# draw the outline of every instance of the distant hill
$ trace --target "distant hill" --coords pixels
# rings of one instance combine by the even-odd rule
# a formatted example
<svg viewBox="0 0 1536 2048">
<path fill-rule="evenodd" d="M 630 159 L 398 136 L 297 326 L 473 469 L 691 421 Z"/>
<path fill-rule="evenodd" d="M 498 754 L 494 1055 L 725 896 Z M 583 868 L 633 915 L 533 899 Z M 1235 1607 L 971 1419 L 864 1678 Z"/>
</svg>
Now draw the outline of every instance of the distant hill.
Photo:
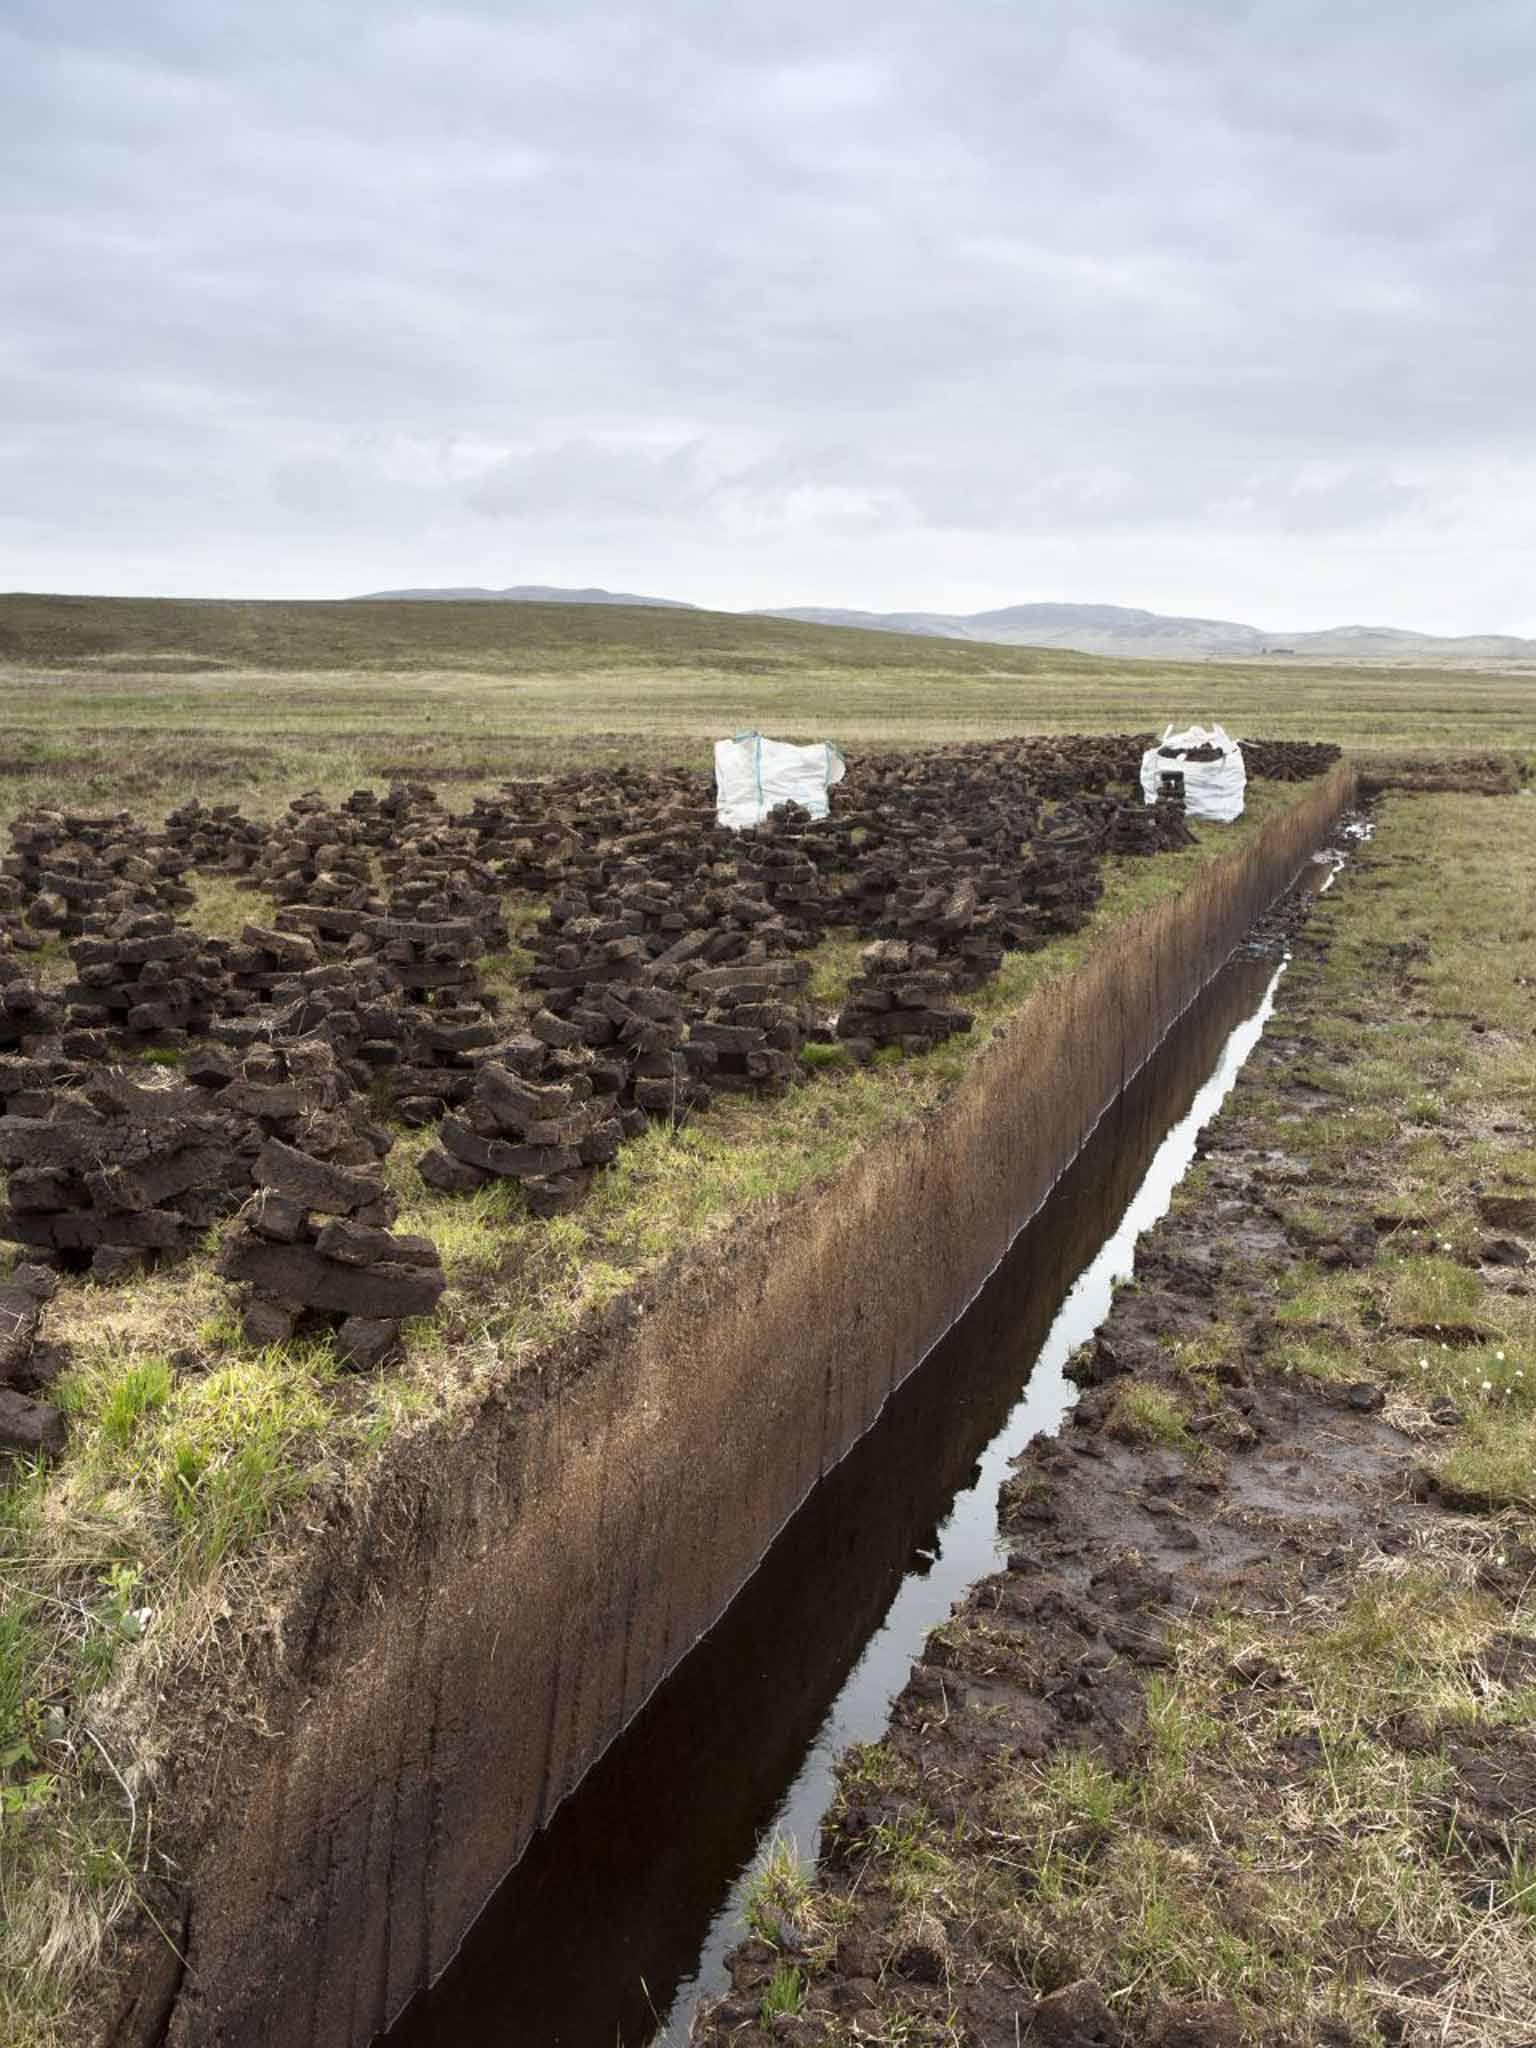
<svg viewBox="0 0 1536 2048">
<path fill-rule="evenodd" d="M 756 615 L 797 621 L 802 623 L 948 638 L 980 637 L 965 631 L 957 631 L 960 622 L 945 615 L 921 613 L 874 613 L 851 609 L 804 607 L 765 611 Z"/>
<path fill-rule="evenodd" d="M 699 608 L 682 601 L 625 593 L 618 593 L 599 588 L 567 588 L 551 586 L 513 586 L 498 590 L 480 587 L 413 588 L 366 593 L 355 602 L 411 601 L 560 603 L 590 605 L 618 605 L 694 610 Z"/>
<path fill-rule="evenodd" d="M 571 607 L 619 607 L 689 613 L 707 617 L 775 620 L 822 628 L 848 628 L 920 638 L 1170 661 L 1235 660 L 1290 656 L 1311 661 L 1410 661 L 1536 659 L 1536 640 L 1507 635 L 1439 636 L 1397 628 L 1348 625 L 1316 631 L 1264 629 L 1238 621 L 1156 613 L 1150 610 L 1106 604 L 1034 602 L 965 614 L 912 610 L 881 612 L 819 606 L 764 608 L 737 614 L 711 612 L 682 600 L 601 589 L 521 584 L 501 589 L 481 587 L 421 587 L 370 592 L 342 604 L 425 603 L 482 606 L 510 604 Z"/>
<path fill-rule="evenodd" d="M 1315 656 L 1342 658 L 1409 656 L 1536 656 L 1536 640 L 1504 635 L 1436 636 L 1389 628 L 1354 625 L 1294 636 L 1296 651 Z"/>
<path fill-rule="evenodd" d="M 849 676 L 909 673 L 932 679 L 1027 678 L 1048 669 L 1056 676 L 1092 676 L 1102 664 L 1078 655 L 1025 648 L 1005 649 L 944 637 L 868 633 L 681 605 L 559 602 L 142 599 L 0 592 L 0 669 L 9 663 L 113 669 L 178 676 L 204 669 L 237 668 L 255 671 L 364 670 L 380 676 L 438 670 L 500 677 L 646 673 L 765 680 L 802 671 Z"/>
<path fill-rule="evenodd" d="M 1362 659 L 1536 656 L 1536 641 L 1501 635 L 1444 637 L 1391 628 L 1352 626 L 1305 632 L 1266 630 L 1239 622 L 1158 614 L 1147 610 L 1109 605 L 1041 602 L 964 615 L 917 612 L 880 613 L 812 607 L 775 609 L 765 615 L 817 624 L 980 641 L 995 644 L 1067 649 L 1091 654 L 1179 659 L 1204 658 L 1239 659 L 1287 653 L 1312 659 Z"/>
</svg>

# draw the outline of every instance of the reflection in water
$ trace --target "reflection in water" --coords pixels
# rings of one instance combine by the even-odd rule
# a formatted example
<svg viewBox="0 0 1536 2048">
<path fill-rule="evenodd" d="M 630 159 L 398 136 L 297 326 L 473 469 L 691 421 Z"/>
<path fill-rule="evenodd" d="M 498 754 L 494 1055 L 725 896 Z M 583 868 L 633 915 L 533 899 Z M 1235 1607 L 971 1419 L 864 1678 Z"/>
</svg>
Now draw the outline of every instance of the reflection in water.
<svg viewBox="0 0 1536 2048">
<path fill-rule="evenodd" d="M 1106 1315 L 1114 1282 L 1130 1272 L 1134 1239 L 1163 1213 L 1192 1156 L 1198 1130 L 1215 1112 L 1264 1026 L 1278 973 L 1273 960 L 1234 958 L 1190 1009 L 1116 1104 L 961 1321 L 893 1397 L 872 1429 L 805 1502 L 742 1593 L 527 1849 L 434 1989 L 416 2000 L 388 2036 L 393 2048 L 638 2048 L 660 2032 L 681 2043 L 696 1996 L 723 1986 L 722 1955 L 742 1934 L 736 1897 L 764 1836 L 781 1831 L 812 1855 L 836 1757 L 852 1741 L 877 1737 L 926 1633 L 998 1559 L 995 1501 L 1009 1461 L 1032 1435 L 1056 1425 L 1072 1395 L 1062 1367 Z"/>
</svg>

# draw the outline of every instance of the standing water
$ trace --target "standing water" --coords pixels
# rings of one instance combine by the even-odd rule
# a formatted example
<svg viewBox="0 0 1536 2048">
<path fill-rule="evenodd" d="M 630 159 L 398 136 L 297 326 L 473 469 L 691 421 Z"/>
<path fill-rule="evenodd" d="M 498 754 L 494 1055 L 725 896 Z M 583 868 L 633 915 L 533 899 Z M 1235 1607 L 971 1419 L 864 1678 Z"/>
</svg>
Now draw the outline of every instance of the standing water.
<svg viewBox="0 0 1536 2048">
<path fill-rule="evenodd" d="M 1115 1284 L 1130 1275 L 1136 1238 L 1159 1219 L 1269 1016 L 1280 972 L 1274 960 L 1236 955 L 1211 982 L 1104 1116 L 1086 1146 L 959 1322 L 893 1396 L 872 1428 L 806 1501 L 727 1612 L 596 1765 L 509 1874 L 437 1985 L 414 2001 L 388 2035 L 390 2048 L 636 2048 L 657 2038 L 681 2044 L 697 1997 L 725 1988 L 724 1954 L 743 1934 L 741 1899 L 765 1839 L 787 1837 L 812 1858 L 838 1755 L 851 1742 L 878 1738 L 925 1637 L 969 1586 L 1001 1563 L 995 1503 L 1010 1462 L 1035 1434 L 1056 1428 L 1074 1396 L 1064 1364 L 1106 1316 Z"/>
</svg>

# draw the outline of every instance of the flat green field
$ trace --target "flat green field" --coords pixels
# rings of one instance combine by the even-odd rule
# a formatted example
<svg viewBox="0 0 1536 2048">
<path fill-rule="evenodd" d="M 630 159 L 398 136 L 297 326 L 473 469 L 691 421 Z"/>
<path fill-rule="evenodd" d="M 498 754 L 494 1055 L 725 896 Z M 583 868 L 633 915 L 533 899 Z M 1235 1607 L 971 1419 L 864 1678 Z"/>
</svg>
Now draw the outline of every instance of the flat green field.
<svg viewBox="0 0 1536 2048">
<path fill-rule="evenodd" d="M 267 603 L 0 596 L 0 712 L 8 742 L 0 761 L 0 824 L 33 802 L 115 804 L 148 810 L 195 794 L 269 810 L 303 787 L 331 794 L 397 774 L 473 786 L 593 762 L 707 761 L 709 740 L 750 725 L 788 737 L 832 737 L 855 749 L 930 744 L 1032 731 L 1133 730 L 1217 716 L 1237 734 L 1321 738 L 1357 748 L 1445 747 L 1536 751 L 1536 674 L 1487 670 L 1154 663 L 817 626 L 731 614 L 642 608 L 490 603 Z"/>
</svg>

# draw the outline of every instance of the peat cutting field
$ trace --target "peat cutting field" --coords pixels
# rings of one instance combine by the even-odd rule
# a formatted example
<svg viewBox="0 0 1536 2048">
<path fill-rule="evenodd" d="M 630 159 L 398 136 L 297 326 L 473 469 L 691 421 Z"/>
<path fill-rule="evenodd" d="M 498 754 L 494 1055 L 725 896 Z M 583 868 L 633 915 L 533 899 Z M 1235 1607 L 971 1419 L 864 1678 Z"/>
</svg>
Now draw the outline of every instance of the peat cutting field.
<svg viewBox="0 0 1536 2048">
<path fill-rule="evenodd" d="M 1536 1652 L 1525 1630 L 1536 1132 L 1531 1119 L 1536 690 L 1528 676 L 1164 667 L 692 613 L 554 606 L 190 604 L 0 597 L 0 1171 L 0 2042 L 7 2048 L 362 2048 L 444 1969 L 496 1882 L 735 1597 L 789 1519 L 963 1310 L 1122 1088 L 1363 787 L 1382 791 L 1374 836 L 1300 928 L 1277 1024 L 1090 1354 L 1069 1428 L 1029 1452 L 1003 1503 L 1016 1554 L 931 1640 L 884 1741 L 849 1757 L 819 1871 L 770 1855 L 728 1997 L 699 2022 L 706 2035 L 904 2042 L 1522 2042 L 1536 2037 L 1527 1961 L 1536 1902 Z M 746 725 L 847 747 L 827 819 L 790 810 L 739 836 L 715 826 L 707 742 Z M 1135 773 L 1152 730 L 1210 713 L 1244 740 L 1249 801 L 1229 827 L 1142 802 Z"/>
</svg>

